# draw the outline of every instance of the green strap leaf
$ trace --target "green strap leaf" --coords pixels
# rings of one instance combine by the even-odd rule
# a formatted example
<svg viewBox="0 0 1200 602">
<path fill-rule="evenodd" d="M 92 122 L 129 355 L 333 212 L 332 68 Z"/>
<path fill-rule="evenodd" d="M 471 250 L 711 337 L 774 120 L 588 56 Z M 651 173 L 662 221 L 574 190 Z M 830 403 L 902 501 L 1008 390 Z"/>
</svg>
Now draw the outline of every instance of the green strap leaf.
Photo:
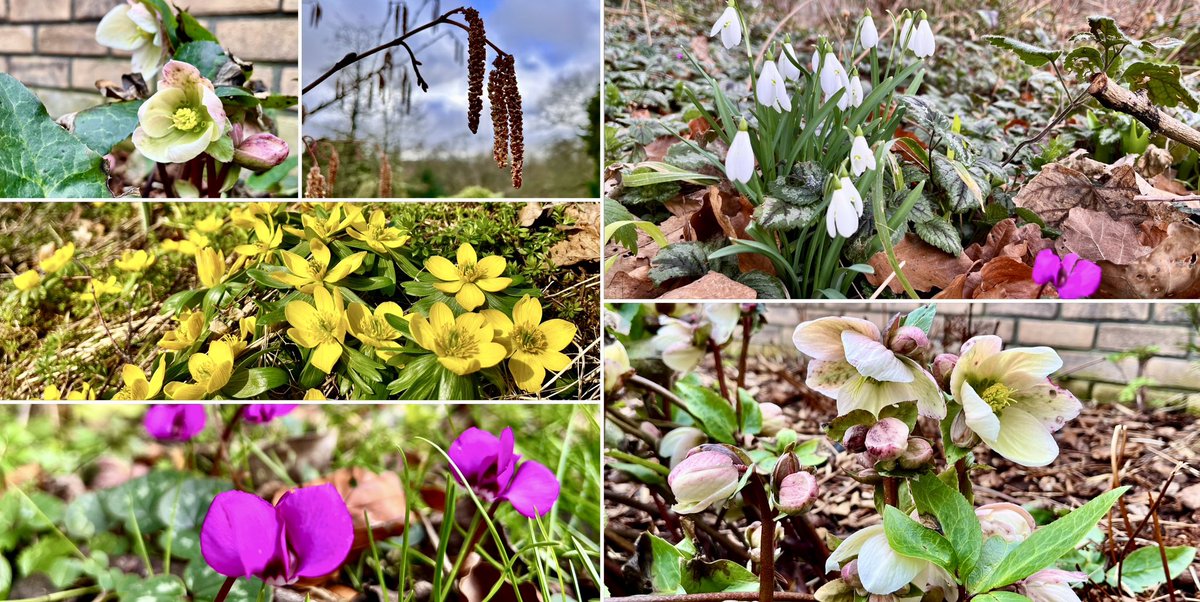
<svg viewBox="0 0 1200 602">
<path fill-rule="evenodd" d="M 1061 54 L 1062 50 L 1054 50 L 1041 47 L 1008 37 L 995 35 L 983 36 L 992 45 L 1012 51 L 1024 62 L 1033 67 L 1039 67 L 1056 60 Z"/>
<path fill-rule="evenodd" d="M 884 526 L 889 545 L 897 553 L 905 556 L 928 560 L 949 571 L 953 571 L 955 552 L 950 542 L 939 533 L 920 524 L 895 507 L 889 505 L 884 508 Z"/>
</svg>

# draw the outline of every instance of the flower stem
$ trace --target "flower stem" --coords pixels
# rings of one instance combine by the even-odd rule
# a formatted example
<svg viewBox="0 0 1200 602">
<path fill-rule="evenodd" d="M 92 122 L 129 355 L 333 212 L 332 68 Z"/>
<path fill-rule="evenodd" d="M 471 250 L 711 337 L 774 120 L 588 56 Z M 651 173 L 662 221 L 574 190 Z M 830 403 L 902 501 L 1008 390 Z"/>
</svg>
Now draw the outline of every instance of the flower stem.
<svg viewBox="0 0 1200 602">
<path fill-rule="evenodd" d="M 895 477 L 884 477 L 883 483 L 885 504 L 899 508 L 899 479 Z"/>
<path fill-rule="evenodd" d="M 726 383 L 726 379 L 719 346 L 710 339 L 708 342 L 709 349 L 713 355 L 717 379 L 719 384 L 721 395 L 726 399 L 731 401 L 735 408 L 737 415 L 737 425 L 739 431 L 742 421 L 740 404 L 738 404 L 736 398 L 731 397 Z"/>
<path fill-rule="evenodd" d="M 958 459 L 955 464 L 956 475 L 959 492 L 969 501 L 972 501 L 973 493 L 969 478 L 967 462 L 965 457 Z"/>
<path fill-rule="evenodd" d="M 228 577 L 223 584 L 217 595 L 214 599 L 214 602 L 224 602 L 236 581 L 236 577 Z"/>
<path fill-rule="evenodd" d="M 220 467 L 227 453 L 227 449 L 235 429 L 240 422 L 243 415 L 245 406 L 238 406 L 234 414 L 225 427 L 222 433 L 219 446 L 210 472 L 211 476 L 218 476 L 220 471 Z M 232 466 L 230 470 L 232 476 Z"/>
<path fill-rule="evenodd" d="M 762 526 L 759 559 L 759 602 L 773 602 L 775 593 L 775 568 L 774 564 L 775 534 L 776 523 L 774 511 L 771 507 L 770 494 L 761 476 L 756 474 L 751 477 L 750 485 L 754 490 L 749 498 L 756 505 Z"/>
<path fill-rule="evenodd" d="M 714 593 L 683 594 L 667 595 L 637 595 L 621 597 L 607 597 L 606 602 L 722 602 L 727 600 L 742 602 L 750 602 L 759 599 L 758 594 L 754 592 L 718 592 Z M 811 594 L 796 592 L 774 592 L 776 600 L 789 602 L 798 601 L 812 601 L 817 599 Z"/>
<path fill-rule="evenodd" d="M 738 362 L 738 372 L 736 384 L 736 388 L 740 390 L 744 388 L 748 357 L 748 352 L 750 340 L 752 333 L 754 313 L 750 312 L 743 312 L 742 321 L 743 335 L 742 340 L 741 351 Z M 740 410 L 740 403 L 738 409 Z"/>
<path fill-rule="evenodd" d="M 445 600 L 449 595 L 454 585 L 455 578 L 466 559 L 473 551 L 482 537 L 484 532 L 480 528 L 482 521 L 482 514 L 476 513 L 467 532 L 464 545 L 461 549 L 450 571 L 445 580 L 445 589 L 437 600 Z M 493 518 L 500 504 L 500 500 L 495 500 L 487 512 L 489 518 Z"/>
<path fill-rule="evenodd" d="M 77 597 L 100 592 L 102 589 L 99 585 L 95 585 L 57 592 L 31 598 L 14 599 L 10 602 L 54 602 L 64 600 L 68 600 Z"/>
</svg>

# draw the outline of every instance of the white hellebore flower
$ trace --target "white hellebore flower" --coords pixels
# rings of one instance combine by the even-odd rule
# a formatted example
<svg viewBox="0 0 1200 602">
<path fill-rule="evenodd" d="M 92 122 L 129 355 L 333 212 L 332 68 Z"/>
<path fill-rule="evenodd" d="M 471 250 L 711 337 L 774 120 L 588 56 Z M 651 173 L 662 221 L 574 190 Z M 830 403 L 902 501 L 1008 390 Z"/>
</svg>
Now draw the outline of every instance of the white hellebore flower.
<svg viewBox="0 0 1200 602">
<path fill-rule="evenodd" d="M 739 304 L 716 303 L 705 305 L 701 316 L 692 320 L 685 320 L 673 318 L 662 318 L 663 324 L 651 341 L 661 353 L 663 362 L 671 369 L 681 372 L 689 372 L 697 366 L 708 350 L 708 340 L 717 345 L 723 345 L 729 341 L 740 320 L 741 310 Z"/>
<path fill-rule="evenodd" d="M 778 63 L 778 68 L 781 74 L 789 81 L 795 81 L 800 78 L 801 72 L 798 66 L 799 62 L 793 46 L 789 40 L 782 45 L 782 50 L 781 57 Z"/>
<path fill-rule="evenodd" d="M 839 187 L 832 193 L 826 219 L 828 233 L 831 238 L 835 238 L 839 235 L 848 238 L 856 232 L 859 226 L 859 219 L 863 215 L 864 209 L 863 202 L 859 193 L 848 177 L 842 177 L 839 181 Z"/>
<path fill-rule="evenodd" d="M 1069 583 L 1080 583 L 1088 581 L 1088 574 L 1081 572 L 1065 571 L 1058 569 L 1044 569 L 1028 577 L 1019 584 L 1020 591 L 1033 602 L 1080 602 L 1080 599 Z"/>
<path fill-rule="evenodd" d="M 213 84 L 189 63 L 172 60 L 163 67 L 157 92 L 144 102 L 138 110 L 139 124 L 132 136 L 133 145 L 146 157 L 158 163 L 185 163 L 219 143 L 230 124 L 220 99 L 215 93 Z"/>
<path fill-rule="evenodd" d="M 874 525 L 860 530 L 846 538 L 829 557 L 825 568 L 827 572 L 839 570 L 841 566 L 856 557 L 859 577 L 866 592 L 879 596 L 886 596 L 906 588 L 911 584 L 915 584 L 919 590 L 927 592 L 934 588 L 942 589 L 945 595 L 942 599 L 952 600 L 957 598 L 957 589 L 950 574 L 930 561 L 903 555 L 895 551 L 890 546 L 883 525 Z"/>
<path fill-rule="evenodd" d="M 849 80 L 849 84 L 845 98 L 848 106 L 858 107 L 862 105 L 864 97 L 861 81 L 855 72 Z"/>
<path fill-rule="evenodd" d="M 993 334 L 974 337 L 963 344 L 959 359 L 950 376 L 950 393 L 963 407 L 966 425 L 992 449 L 1009 460 L 1022 465 L 1034 467 L 1049 465 L 1060 452 L 1053 433 L 1079 414 L 1082 405 L 1072 393 L 1051 383 L 1047 377 L 1062 367 L 1062 360 L 1054 350 L 1048 347 L 1013 348 L 1002 351 L 1003 341 Z"/>
<path fill-rule="evenodd" d="M 805 322 L 797 326 L 793 334 L 793 342 L 798 350 L 812 358 L 809 363 L 806 384 L 812 389 L 837 400 L 838 415 L 842 416 L 856 409 L 863 409 L 877 416 L 884 407 L 914 400 L 921 415 L 939 419 L 946 417 L 946 409 L 942 395 L 933 377 L 912 359 L 896 354 L 885 345 L 879 328 L 872 322 L 856 318 L 833 316 Z"/>
<path fill-rule="evenodd" d="M 1023 541 L 1031 535 L 1036 527 L 1036 522 L 1030 513 L 1020 506 L 1006 502 L 997 502 L 983 505 L 975 509 L 975 513 L 980 523 L 984 539 L 988 539 L 993 536 L 998 537 L 1009 543 L 1015 543 Z"/>
<path fill-rule="evenodd" d="M 851 173 L 856 177 L 860 176 L 868 170 L 874 170 L 876 166 L 875 156 L 862 133 L 860 128 L 857 132 L 852 144 L 850 155 Z"/>
<path fill-rule="evenodd" d="M 732 142 L 725 158 L 725 168 L 727 177 L 732 181 L 748 183 L 754 174 L 755 166 L 755 157 L 744 119 Z"/>
<path fill-rule="evenodd" d="M 864 18 L 861 23 L 859 31 L 859 43 L 863 49 L 869 49 L 874 48 L 878 45 L 879 37 L 878 32 L 870 11 L 867 11 Z"/>
<path fill-rule="evenodd" d="M 784 78 L 778 69 L 774 60 L 765 60 L 756 85 L 756 95 L 759 103 L 782 112 L 791 110 L 791 100 L 786 89 Z"/>
<path fill-rule="evenodd" d="M 710 37 L 715 36 L 720 33 L 721 42 L 727 50 L 741 43 L 742 31 L 740 20 L 737 11 L 731 3 L 720 16 L 714 24 L 710 33 Z"/>
<path fill-rule="evenodd" d="M 131 64 L 133 69 L 148 81 L 152 80 L 162 65 L 163 53 L 163 35 L 158 23 L 157 16 L 144 4 L 137 0 L 130 0 L 113 8 L 101 20 L 96 31 L 95 38 L 100 45 L 132 53 Z"/>
</svg>

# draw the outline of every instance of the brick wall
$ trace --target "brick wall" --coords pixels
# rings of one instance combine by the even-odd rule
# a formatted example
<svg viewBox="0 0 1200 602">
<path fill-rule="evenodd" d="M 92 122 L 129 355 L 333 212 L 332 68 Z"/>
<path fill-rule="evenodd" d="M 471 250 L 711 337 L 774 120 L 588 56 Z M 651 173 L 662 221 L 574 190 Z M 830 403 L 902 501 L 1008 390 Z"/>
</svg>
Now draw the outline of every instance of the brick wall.
<svg viewBox="0 0 1200 602">
<path fill-rule="evenodd" d="M 94 84 L 99 79 L 119 81 L 122 74 L 131 71 L 128 54 L 102 46 L 95 41 L 96 26 L 108 10 L 125 0 L 0 0 L 0 70 L 13 76 L 37 93 L 53 118 L 98 104 L 99 96 Z M 298 96 L 298 15 L 300 0 L 173 0 L 168 3 L 191 11 L 234 55 L 255 63 L 255 78 L 263 80 L 272 90 Z M 298 138 L 298 120 L 291 114 L 279 119 L 281 134 L 295 149 Z"/>
<path fill-rule="evenodd" d="M 1159 354 L 1148 362 L 1145 374 L 1157 383 L 1150 391 L 1154 399 L 1165 399 L 1188 395 L 1200 402 L 1200 354 L 1193 347 L 1200 344 L 1200 335 L 1187 319 L 1183 303 L 1118 303 L 939 303 L 932 339 L 937 349 L 956 353 L 964 337 L 973 334 L 997 334 L 1005 340 L 1007 346 L 1050 346 L 1058 351 L 1064 362 L 1063 372 L 1070 376 L 1062 382 L 1081 396 L 1105 401 L 1114 400 L 1127 382 L 1137 374 L 1137 361 L 1131 358 L 1115 364 L 1104 358 L 1111 353 L 1151 345 L 1159 346 Z M 882 326 L 894 313 L 911 311 L 917 304 L 813 303 L 809 304 L 771 304 L 766 317 L 770 323 L 756 341 L 761 345 L 794 351 L 790 338 L 794 327 L 802 321 L 830 315 L 846 315 L 868 319 Z"/>
</svg>

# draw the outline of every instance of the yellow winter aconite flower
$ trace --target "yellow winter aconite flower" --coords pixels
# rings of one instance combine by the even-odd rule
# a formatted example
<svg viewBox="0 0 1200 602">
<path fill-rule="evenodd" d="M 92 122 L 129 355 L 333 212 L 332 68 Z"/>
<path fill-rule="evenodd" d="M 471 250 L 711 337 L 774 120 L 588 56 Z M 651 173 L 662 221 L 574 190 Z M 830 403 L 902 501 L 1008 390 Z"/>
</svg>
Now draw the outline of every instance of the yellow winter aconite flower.
<svg viewBox="0 0 1200 602">
<path fill-rule="evenodd" d="M 561 352 L 574 339 L 577 329 L 574 324 L 560 319 L 553 319 L 542 322 L 542 308 L 539 301 L 526 295 L 514 305 L 512 330 L 508 337 L 511 354 L 508 365 L 519 387 L 528 392 L 537 393 L 541 390 L 547 371 L 557 372 L 566 368 L 571 362 L 570 358 Z"/>
<path fill-rule="evenodd" d="M 71 242 L 56 250 L 51 256 L 44 259 L 39 262 L 39 266 L 47 275 L 52 274 L 62 269 L 72 260 L 76 250 L 75 244 Z"/>
<path fill-rule="evenodd" d="M 154 399 L 161 390 L 165 374 L 166 362 L 160 362 L 158 369 L 154 371 L 153 375 L 148 379 L 144 371 L 138 366 L 131 364 L 125 364 L 122 369 L 122 378 L 124 386 L 112 399 L 117 400 L 145 401 Z"/>
<path fill-rule="evenodd" d="M 34 270 L 27 270 L 13 278 L 13 282 L 19 291 L 28 291 L 33 289 L 40 285 L 42 278 L 40 274 Z"/>
<path fill-rule="evenodd" d="M 248 346 L 249 342 L 253 339 L 257 324 L 257 318 L 254 316 L 239 319 L 239 329 L 238 334 L 228 333 L 220 338 L 230 346 L 233 355 L 236 357 L 242 353 Z"/>
<path fill-rule="evenodd" d="M 114 262 L 115 266 L 122 270 L 132 272 L 140 272 L 144 271 L 153 265 L 156 261 L 156 257 L 144 250 L 127 250 L 123 252 L 121 258 Z"/>
<path fill-rule="evenodd" d="M 314 238 L 323 242 L 327 241 L 335 235 L 351 225 L 362 221 L 361 209 L 355 206 L 345 207 L 339 204 L 329 211 L 328 217 L 322 218 L 316 215 L 305 214 L 301 218 L 303 229 L 291 227 L 285 228 L 288 232 L 301 238 L 312 239 Z"/>
<path fill-rule="evenodd" d="M 246 203 L 241 206 L 231 209 L 229 215 L 230 222 L 236 227 L 244 229 L 251 229 L 255 227 L 256 223 L 263 221 L 260 217 L 268 217 L 272 215 L 278 207 L 282 206 L 282 203 L 274 202 L 256 202 L 254 203 Z"/>
<path fill-rule="evenodd" d="M 387 319 L 388 315 L 404 319 L 408 319 L 399 305 L 393 302 L 384 302 L 377 306 L 373 312 L 365 305 L 358 303 L 351 304 L 348 310 L 348 323 L 351 334 L 365 344 L 376 349 L 379 357 L 385 361 L 396 355 L 397 351 L 384 349 L 394 349 L 400 346 L 397 340 L 401 337 L 401 333 L 392 326 Z"/>
<path fill-rule="evenodd" d="M 255 242 L 235 246 L 235 252 L 244 256 L 254 258 L 267 256 L 282 243 L 283 231 L 277 227 L 273 227 L 260 220 L 255 220 L 253 227 L 255 234 Z"/>
<path fill-rule="evenodd" d="M 45 386 L 43 391 L 42 400 L 61 400 L 62 396 L 61 392 L 57 386 L 53 384 L 50 384 Z"/>
<path fill-rule="evenodd" d="M 332 293 L 322 287 L 313 288 L 314 305 L 300 300 L 289 302 L 285 308 L 285 317 L 292 327 L 288 331 L 288 336 L 303 348 L 314 349 L 310 359 L 311 364 L 326 374 L 330 373 L 343 352 L 342 346 L 348 327 L 348 319 L 345 311 L 341 293 L 336 290 Z"/>
<path fill-rule="evenodd" d="M 361 266 L 367 254 L 366 252 L 358 252 L 342 260 L 330 269 L 331 253 L 327 246 L 319 240 L 315 239 L 310 241 L 311 258 L 307 259 L 289 251 L 281 251 L 284 264 L 290 273 L 275 273 L 271 275 L 279 282 L 294 286 L 302 292 L 312 294 L 315 288 L 336 284 Z"/>
<path fill-rule="evenodd" d="M 479 259 L 471 244 L 463 243 L 457 251 L 457 265 L 440 256 L 433 256 L 426 260 L 425 267 L 434 276 L 443 282 L 433 284 L 441 292 L 455 295 L 455 299 L 463 309 L 470 311 L 486 303 L 483 291 L 498 292 L 508 287 L 513 282 L 511 278 L 501 277 L 506 268 L 506 259 L 494 255 Z"/>
<path fill-rule="evenodd" d="M 372 214 L 369 222 L 363 221 L 352 225 L 348 232 L 351 237 L 366 243 L 376 252 L 388 256 L 389 250 L 401 247 L 411 238 L 396 227 L 389 227 L 387 218 L 382 210 L 375 210 Z"/>
<path fill-rule="evenodd" d="M 219 340 L 211 342 L 207 353 L 194 353 L 188 359 L 188 368 L 194 382 L 188 384 L 177 382 L 168 383 L 164 392 L 173 400 L 200 400 L 224 387 L 228 382 L 233 370 L 234 356 L 228 343 Z"/>
<path fill-rule="evenodd" d="M 69 391 L 64 399 L 71 401 L 96 400 L 96 392 L 88 382 L 83 382 L 79 391 Z"/>
<path fill-rule="evenodd" d="M 180 240 L 168 240 L 162 241 L 161 246 L 165 252 L 175 252 L 187 255 L 194 255 L 200 250 L 209 246 L 210 242 L 209 238 L 197 231 L 193 230 L 188 233 L 186 239 Z"/>
<path fill-rule="evenodd" d="M 202 219 L 195 222 L 194 227 L 200 232 L 207 234 L 217 232 L 221 228 L 225 221 L 214 212 Z"/>
<path fill-rule="evenodd" d="M 94 278 L 89 280 L 85 287 L 84 291 L 78 295 L 79 299 L 85 302 L 93 302 L 103 295 L 109 295 L 121 293 L 124 289 L 120 285 L 116 285 L 116 276 L 109 276 L 106 280 L 101 281 Z"/>
<path fill-rule="evenodd" d="M 434 303 L 427 318 L 418 315 L 411 318 L 410 324 L 413 340 L 422 347 L 436 354 L 440 364 L 455 374 L 464 375 L 494 366 L 505 358 L 507 351 L 504 346 L 493 341 L 495 329 L 480 313 L 465 313 L 455 318 L 451 309 L 443 303 Z"/>
<path fill-rule="evenodd" d="M 322 401 L 327 399 L 321 391 L 317 389 L 309 389 L 305 394 L 303 398 L 304 401 Z"/>
<path fill-rule="evenodd" d="M 245 258 L 240 258 L 231 266 L 227 269 L 225 262 L 225 254 L 221 251 L 210 247 L 202 249 L 196 253 L 197 274 L 205 288 L 212 288 L 222 283 L 238 271 L 244 262 Z"/>
<path fill-rule="evenodd" d="M 179 316 L 179 324 L 174 330 L 169 332 L 158 342 L 158 346 L 168 350 L 177 351 L 189 348 L 198 339 L 205 327 L 205 318 L 202 312 L 197 311 L 184 314 Z"/>
</svg>

